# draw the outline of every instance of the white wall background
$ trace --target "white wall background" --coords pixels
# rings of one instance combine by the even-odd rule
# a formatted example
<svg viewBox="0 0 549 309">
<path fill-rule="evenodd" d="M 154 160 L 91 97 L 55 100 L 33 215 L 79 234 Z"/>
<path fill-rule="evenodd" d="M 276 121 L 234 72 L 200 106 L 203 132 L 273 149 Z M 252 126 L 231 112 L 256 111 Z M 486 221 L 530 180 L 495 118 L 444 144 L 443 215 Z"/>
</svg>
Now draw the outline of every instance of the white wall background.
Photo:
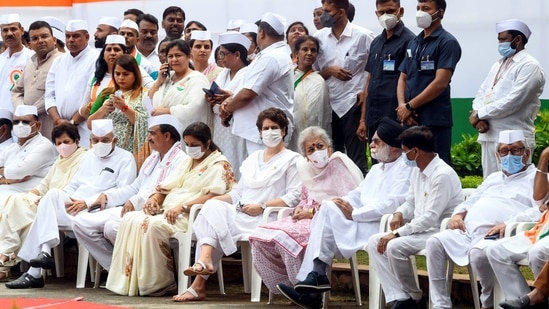
<svg viewBox="0 0 549 309">
<path fill-rule="evenodd" d="M 500 57 L 497 51 L 497 34 L 495 30 L 495 23 L 501 20 L 513 18 L 524 20 L 529 26 L 533 33 L 526 47 L 542 64 L 545 69 L 549 70 L 548 44 L 549 38 L 549 1 L 545 0 L 520 1 L 516 0 L 448 0 L 448 6 L 442 25 L 459 40 L 462 48 L 462 58 L 457 68 L 452 81 L 452 96 L 458 98 L 473 97 L 491 65 Z M 202 22 L 216 35 L 224 30 L 229 19 L 243 19 L 252 22 L 260 18 L 263 13 L 270 11 L 281 14 L 287 18 L 288 23 L 299 20 L 305 22 L 310 31 L 314 32 L 312 21 L 313 0 L 150 0 L 132 1 L 111 1 L 82 5 L 77 5 L 72 8 L 31 8 L 3 7 L 0 3 L 0 14 L 11 13 L 20 13 L 25 27 L 38 18 L 47 15 L 55 15 L 65 21 L 71 18 L 87 19 L 92 32 L 98 19 L 103 16 L 121 16 L 125 9 L 135 7 L 154 15 L 160 20 L 164 9 L 171 5 L 181 6 L 186 11 L 186 20 L 197 20 Z M 375 17 L 375 0 L 352 0 L 357 10 L 354 23 L 368 28 L 376 33 L 382 31 Z M 404 21 L 409 28 L 417 34 L 420 30 L 415 24 L 416 0 L 400 0 L 405 10 Z M 542 98 L 549 99 L 549 91 L 547 85 Z"/>
</svg>

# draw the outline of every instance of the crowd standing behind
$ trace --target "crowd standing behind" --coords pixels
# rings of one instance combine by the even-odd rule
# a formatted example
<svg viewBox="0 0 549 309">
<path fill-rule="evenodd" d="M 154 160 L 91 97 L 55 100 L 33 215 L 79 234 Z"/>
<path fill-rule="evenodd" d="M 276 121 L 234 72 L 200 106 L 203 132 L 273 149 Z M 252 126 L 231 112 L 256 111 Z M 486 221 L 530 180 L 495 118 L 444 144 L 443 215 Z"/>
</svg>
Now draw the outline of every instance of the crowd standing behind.
<svg viewBox="0 0 549 309">
<path fill-rule="evenodd" d="M 347 0 L 315 0 L 311 13 L 316 32 L 309 33 L 304 21 L 292 21 L 268 11 L 253 24 L 239 19 L 229 20 L 226 31 L 214 42 L 205 20 L 189 20 L 181 7 L 169 6 L 160 18 L 131 7 L 122 17 L 105 16 L 92 25 L 83 20 L 62 21 L 50 15 L 30 23 L 27 48 L 19 14 L 0 15 L 0 29 L 5 50 L 0 55 L 0 281 L 10 278 L 10 268 L 23 259 L 31 268 L 5 286 L 14 289 L 45 286 L 40 270 L 54 267 L 51 248 L 59 244 L 58 226 L 72 226 L 77 238 L 110 274 L 105 287 L 121 295 L 163 295 L 175 289 L 175 276 L 196 276 L 191 286 L 173 300 L 193 301 L 206 299 L 205 285 L 222 255 L 235 253 L 237 239 L 250 236 L 254 263 L 269 289 L 306 308 L 321 308 L 320 293 L 331 289 L 325 270 L 335 256 L 349 257 L 367 244 L 371 265 L 379 275 L 385 298 L 395 308 L 417 308 L 423 293 L 416 285 L 407 259 L 426 247 L 433 308 L 452 308 L 444 271 L 446 260 L 462 265 L 470 264 L 482 283 L 481 305 L 492 308 L 493 285 L 499 279 L 510 308 L 527 308 L 524 302 L 542 302 L 539 291 L 529 295 L 525 282 L 509 288 L 509 265 L 528 256 L 535 273 L 544 278 L 543 266 L 549 251 L 543 238 L 547 219 L 547 150 L 542 153 L 538 170 L 531 163 L 535 121 L 545 80 L 544 70 L 525 48 L 532 34 L 526 23 L 511 18 L 495 25 L 501 59 L 494 63 L 471 105 L 470 123 L 479 133 L 485 182 L 465 203 L 450 157 L 451 135 L 453 125 L 450 84 L 463 50 L 456 38 L 441 26 L 447 7 L 445 0 L 418 0 L 415 15 L 420 32 L 416 36 L 401 21 L 405 11 L 398 0 L 375 0 L 375 15 L 383 29 L 378 35 L 352 23 L 356 8 Z M 174 273 L 168 238 L 186 229 L 191 206 L 205 204 L 193 225 L 198 241 L 195 264 L 179 274 Z M 502 235 L 507 222 L 541 220 L 534 229 L 509 240 L 483 239 L 487 235 Z M 265 208 L 277 206 L 296 207 L 291 217 L 258 227 Z M 382 214 L 392 214 L 391 232 L 376 234 Z M 452 215 L 447 231 L 439 233 L 441 220 Z M 373 166 L 368 174 L 367 142 L 370 146 Z M 159 42 L 160 26 L 167 36 Z"/>
</svg>

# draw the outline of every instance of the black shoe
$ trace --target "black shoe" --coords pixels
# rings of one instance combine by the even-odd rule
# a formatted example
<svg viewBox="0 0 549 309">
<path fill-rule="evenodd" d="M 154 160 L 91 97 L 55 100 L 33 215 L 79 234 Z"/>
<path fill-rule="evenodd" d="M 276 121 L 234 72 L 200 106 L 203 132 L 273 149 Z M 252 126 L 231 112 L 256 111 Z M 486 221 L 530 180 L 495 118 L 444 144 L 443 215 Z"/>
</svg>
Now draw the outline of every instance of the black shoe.
<svg viewBox="0 0 549 309">
<path fill-rule="evenodd" d="M 51 269 L 55 268 L 55 262 L 52 256 L 49 254 L 45 252 L 41 252 L 35 259 L 30 259 L 29 264 L 31 267 L 47 269 Z"/>
<path fill-rule="evenodd" d="M 321 294 L 317 293 L 307 294 L 302 294 L 297 292 L 291 287 L 284 284 L 277 284 L 277 288 L 288 300 L 302 308 L 309 309 L 317 309 L 321 308 L 322 303 L 322 299 Z"/>
<path fill-rule="evenodd" d="M 19 278 L 13 281 L 9 282 L 5 284 L 6 287 L 12 289 L 16 289 L 37 288 L 43 288 L 44 286 L 44 281 L 42 277 L 38 278 L 35 278 L 27 273 L 23 273 Z"/>
<path fill-rule="evenodd" d="M 391 309 L 419 309 L 419 306 L 416 300 L 409 298 L 409 299 L 402 301 L 395 301 L 392 306 Z"/>
<path fill-rule="evenodd" d="M 297 292 L 306 294 L 311 293 L 318 293 L 328 291 L 332 288 L 331 287 L 329 280 L 326 275 L 320 275 L 316 272 L 312 270 L 307 276 L 305 280 L 297 282 L 294 287 L 295 291 Z"/>
</svg>

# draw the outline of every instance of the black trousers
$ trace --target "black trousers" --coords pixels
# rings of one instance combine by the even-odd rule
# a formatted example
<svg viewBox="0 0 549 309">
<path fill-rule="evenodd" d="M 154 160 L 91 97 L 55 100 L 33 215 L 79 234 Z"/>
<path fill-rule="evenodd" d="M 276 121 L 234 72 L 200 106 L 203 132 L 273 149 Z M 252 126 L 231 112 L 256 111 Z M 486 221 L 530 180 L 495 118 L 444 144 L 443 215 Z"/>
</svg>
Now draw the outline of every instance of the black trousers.
<svg viewBox="0 0 549 309">
<path fill-rule="evenodd" d="M 338 151 L 346 153 L 349 157 L 360 169 L 364 175 L 367 173 L 366 148 L 366 143 L 359 140 L 356 134 L 360 119 L 361 111 L 359 106 L 355 105 L 344 115 L 340 118 L 335 112 L 332 112 L 332 135 L 334 146 L 334 151 Z"/>
</svg>

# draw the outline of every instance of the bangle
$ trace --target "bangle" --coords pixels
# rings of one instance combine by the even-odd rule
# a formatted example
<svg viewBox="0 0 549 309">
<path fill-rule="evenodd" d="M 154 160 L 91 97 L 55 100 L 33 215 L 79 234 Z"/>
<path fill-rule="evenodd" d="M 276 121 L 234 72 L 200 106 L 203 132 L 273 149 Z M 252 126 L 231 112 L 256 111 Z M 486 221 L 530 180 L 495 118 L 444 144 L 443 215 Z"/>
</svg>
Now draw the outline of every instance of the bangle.
<svg viewBox="0 0 549 309">
<path fill-rule="evenodd" d="M 185 204 L 183 204 L 182 207 L 184 213 L 188 212 L 188 206 Z"/>
<path fill-rule="evenodd" d="M 309 213 L 313 215 L 314 216 L 316 212 L 316 210 L 314 207 L 309 209 Z"/>
<path fill-rule="evenodd" d="M 129 107 L 126 103 L 121 109 L 122 112 L 126 112 L 129 108 Z"/>
<path fill-rule="evenodd" d="M 537 171 L 535 172 L 537 172 L 547 175 L 549 174 L 548 172 L 545 172 L 539 169 L 539 168 L 535 170 Z"/>
</svg>

